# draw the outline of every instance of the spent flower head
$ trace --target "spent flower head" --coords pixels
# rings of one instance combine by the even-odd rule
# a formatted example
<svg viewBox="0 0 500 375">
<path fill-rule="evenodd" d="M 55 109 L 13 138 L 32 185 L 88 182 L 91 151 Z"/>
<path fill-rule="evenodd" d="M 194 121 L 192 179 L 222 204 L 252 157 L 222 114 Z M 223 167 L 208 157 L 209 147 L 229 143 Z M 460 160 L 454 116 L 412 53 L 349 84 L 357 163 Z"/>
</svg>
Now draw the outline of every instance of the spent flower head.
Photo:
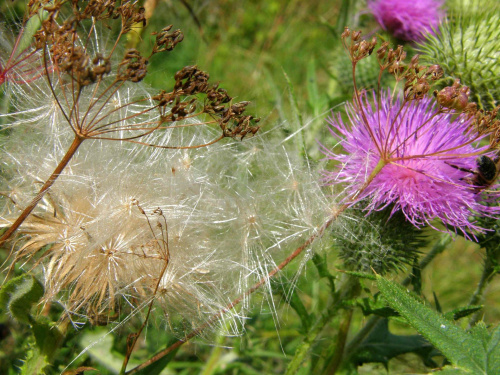
<svg viewBox="0 0 500 375">
<path fill-rule="evenodd" d="M 83 316 L 98 324 L 104 324 L 119 314 L 140 311 L 153 300 L 156 313 L 164 316 L 171 328 L 183 335 L 185 331 L 208 323 L 216 324 L 212 318 L 257 281 L 265 277 L 290 247 L 297 246 L 312 234 L 330 212 L 319 183 L 310 169 L 303 166 L 303 160 L 281 147 L 270 147 L 258 136 L 248 142 L 219 144 L 203 149 L 173 150 L 165 152 L 132 144 L 92 140 L 82 147 L 71 164 L 57 180 L 31 215 L 20 227 L 12 242 L 14 263 L 38 274 L 45 285 L 44 301 L 63 305 L 71 320 Z M 27 133 L 15 126 L 2 146 L 4 173 L 14 178 L 2 181 L 3 204 L 0 225 L 8 228 L 25 204 L 37 193 L 39 181 L 43 181 L 66 150 L 62 147 L 54 147 L 55 140 L 64 140 L 71 131 L 62 122 L 38 127 Z M 247 296 L 243 296 L 242 310 L 223 315 L 233 334 L 240 329 L 248 302 Z M 183 142 L 188 144 L 201 136 L 194 127 L 185 127 L 181 133 Z M 168 141 L 168 133 L 155 132 L 150 140 L 160 144 Z M 205 137 L 209 139 L 216 132 L 213 128 Z M 39 154 L 46 156 L 41 164 Z"/>
<path fill-rule="evenodd" d="M 433 30 L 437 29 L 440 19 L 444 16 L 444 12 L 440 9 L 445 1 L 439 0 L 415 0 L 411 1 L 401 0 L 372 0 L 368 2 L 368 7 L 384 30 L 387 30 L 397 38 L 406 41 L 419 41 L 423 39 L 427 33 L 433 33 Z"/>
</svg>

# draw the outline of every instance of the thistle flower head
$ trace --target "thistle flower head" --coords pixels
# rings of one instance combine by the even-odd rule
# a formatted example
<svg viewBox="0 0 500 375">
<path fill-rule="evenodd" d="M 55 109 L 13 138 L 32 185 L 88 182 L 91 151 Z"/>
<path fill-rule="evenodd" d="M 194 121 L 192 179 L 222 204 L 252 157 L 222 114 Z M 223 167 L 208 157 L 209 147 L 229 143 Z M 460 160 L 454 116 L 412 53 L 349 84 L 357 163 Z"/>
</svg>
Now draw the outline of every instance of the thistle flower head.
<svg viewBox="0 0 500 375">
<path fill-rule="evenodd" d="M 380 99 L 373 93 L 372 99 L 366 94 L 360 95 L 360 101 L 348 106 L 349 124 L 344 123 L 340 115 L 328 119 L 332 127 L 331 134 L 340 139 L 347 154 L 338 154 L 326 149 L 327 158 L 340 162 L 338 172 L 325 172 L 325 180 L 330 183 L 339 182 L 346 183 L 349 195 L 357 201 L 365 199 L 369 202 L 367 206 L 368 211 L 379 210 L 391 205 L 393 213 L 399 210 L 403 212 L 409 222 L 418 227 L 426 224 L 431 225 L 432 220 L 439 219 L 445 224 L 463 230 L 478 230 L 482 229 L 469 221 L 471 212 L 488 212 L 487 208 L 479 203 L 479 197 L 468 181 L 473 176 L 471 172 L 477 168 L 476 161 L 478 155 L 484 152 L 486 148 L 476 147 L 474 143 L 478 137 L 470 129 L 470 121 L 463 116 L 454 119 L 451 114 L 441 113 L 429 98 L 408 101 L 400 98 L 392 99 L 390 93 L 382 93 Z M 372 172 L 382 165 L 381 170 L 373 177 Z M 366 187 L 369 176 L 374 178 Z"/>
<path fill-rule="evenodd" d="M 399 271 L 412 264 L 419 253 L 419 250 L 427 244 L 421 231 L 409 223 L 401 211 L 393 213 L 391 207 L 373 213 L 367 218 L 362 209 L 363 201 L 359 206 L 349 211 L 343 218 L 343 225 L 334 229 L 335 244 L 341 258 L 346 266 L 357 271 L 366 272 L 375 272 L 379 274 L 383 274 L 393 271 Z"/>
<path fill-rule="evenodd" d="M 440 20 L 443 16 L 443 12 L 440 8 L 443 4 L 443 0 L 416 0 L 412 1 L 400 0 L 373 0 L 368 3 L 369 8 L 383 29 L 392 33 L 396 38 L 408 41 L 417 41 L 422 40 L 427 33 L 433 33 L 433 29 L 436 29 Z"/>
<path fill-rule="evenodd" d="M 470 8 L 479 8 L 483 10 L 471 15 L 460 13 L 454 18 L 441 24 L 438 35 L 428 35 L 419 46 L 419 51 L 422 55 L 422 61 L 432 64 L 439 64 L 444 72 L 444 76 L 440 86 L 450 85 L 455 79 L 460 79 L 460 81 L 471 89 L 471 96 L 481 109 L 492 110 L 500 103 L 500 87 L 497 80 L 500 75 L 500 30 L 498 26 L 500 19 L 498 2 L 481 2 Z"/>
</svg>

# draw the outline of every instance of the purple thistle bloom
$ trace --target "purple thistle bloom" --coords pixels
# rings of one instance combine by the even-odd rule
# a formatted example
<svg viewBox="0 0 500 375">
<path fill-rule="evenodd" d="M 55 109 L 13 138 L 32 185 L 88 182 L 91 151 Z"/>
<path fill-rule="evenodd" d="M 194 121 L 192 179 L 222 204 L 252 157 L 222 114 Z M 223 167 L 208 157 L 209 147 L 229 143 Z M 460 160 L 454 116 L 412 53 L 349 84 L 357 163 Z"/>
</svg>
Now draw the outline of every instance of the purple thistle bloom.
<svg viewBox="0 0 500 375">
<path fill-rule="evenodd" d="M 467 130 L 471 122 L 461 117 L 455 119 L 449 114 L 438 114 L 431 98 L 403 103 L 398 99 L 392 101 L 389 93 L 382 93 L 379 104 L 374 92 L 372 105 L 365 93 L 359 97 L 362 111 L 356 110 L 359 106 L 351 104 L 347 107 L 350 125 L 346 125 L 339 115 L 329 118 L 331 135 L 341 139 L 345 154 L 337 154 L 322 146 L 327 159 L 339 161 L 338 172 L 324 171 L 324 179 L 329 184 L 346 183 L 347 202 L 353 203 L 366 200 L 368 213 L 392 205 L 392 213 L 401 210 L 409 221 L 418 228 L 427 224 L 432 226 L 431 221 L 438 218 L 445 224 L 462 230 L 483 231 L 468 220 L 474 213 L 489 214 L 492 209 L 480 204 L 480 195 L 469 182 L 473 174 L 464 170 L 477 170 L 477 156 L 486 151 L 487 147 L 475 147 L 478 136 Z M 382 159 L 384 166 L 366 187 L 366 181 Z"/>
<path fill-rule="evenodd" d="M 421 41 L 424 37 L 426 33 L 433 33 L 433 29 L 437 29 L 440 19 L 444 16 L 444 12 L 440 8 L 443 4 L 443 0 L 414 0 L 410 1 L 402 0 L 373 0 L 368 3 L 369 8 L 383 29 L 389 31 L 397 38 L 407 41 Z"/>
</svg>

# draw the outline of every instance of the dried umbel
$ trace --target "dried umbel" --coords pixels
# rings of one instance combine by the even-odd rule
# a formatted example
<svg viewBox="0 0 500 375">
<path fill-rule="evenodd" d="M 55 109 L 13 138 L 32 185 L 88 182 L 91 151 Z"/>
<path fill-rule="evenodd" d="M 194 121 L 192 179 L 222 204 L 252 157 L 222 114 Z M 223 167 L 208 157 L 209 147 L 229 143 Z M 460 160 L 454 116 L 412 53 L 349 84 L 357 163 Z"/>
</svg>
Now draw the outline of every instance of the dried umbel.
<svg viewBox="0 0 500 375">
<path fill-rule="evenodd" d="M 145 22 L 144 9 L 134 1 L 124 1 L 118 7 L 113 3 L 91 2 L 71 2 L 72 15 L 61 20 L 60 12 L 65 2 L 59 2 L 44 8 L 48 15 L 41 28 L 35 35 L 36 45 L 45 50 L 47 63 L 53 65 L 56 74 L 48 76 L 51 89 L 63 115 L 77 137 L 82 139 L 95 138 L 133 141 L 159 129 L 170 130 L 176 128 L 170 124 L 187 118 L 206 117 L 197 125 L 220 124 L 222 135 L 236 137 L 242 132 L 255 131 L 259 128 L 252 125 L 255 121 L 250 115 L 243 118 L 243 111 L 234 111 L 231 107 L 245 108 L 246 104 L 230 103 L 232 98 L 226 94 L 225 100 L 214 103 L 211 98 L 218 87 L 208 83 L 209 75 L 193 66 L 184 68 L 175 75 L 176 83 L 171 92 L 162 91 L 157 95 L 129 98 L 128 103 L 120 100 L 120 90 L 126 90 L 128 85 L 142 81 L 146 75 L 149 59 L 155 54 L 171 51 L 183 40 L 183 34 L 169 26 L 158 32 L 150 56 L 143 56 L 135 49 L 126 50 L 120 58 L 118 42 L 130 29 L 133 24 Z M 97 21 L 104 22 L 119 21 L 121 25 L 119 33 L 109 50 L 99 50 L 99 34 Z M 168 148 L 182 148 L 187 145 L 154 145 Z M 188 147 L 204 147 L 205 143 Z"/>
<path fill-rule="evenodd" d="M 12 87 L 22 95 L 36 96 L 40 92 L 38 107 L 51 107 L 48 113 L 42 117 L 53 116 L 49 121 L 64 121 L 73 132 L 73 141 L 52 174 L 41 187 L 39 193 L 7 230 L 0 239 L 0 244 L 8 239 L 26 218 L 64 169 L 83 142 L 88 139 L 112 140 L 168 149 L 200 148 L 217 142 L 226 137 L 242 139 L 259 131 L 258 120 L 244 113 L 248 102 L 233 103 L 232 98 L 222 89 L 210 83 L 208 74 L 193 66 L 188 66 L 177 73 L 175 86 L 170 90 L 162 90 L 155 95 L 140 84 L 146 75 L 149 58 L 157 54 L 172 51 L 183 38 L 182 33 L 169 26 L 158 32 L 150 56 L 143 56 L 135 49 L 120 52 L 119 42 L 135 23 L 145 23 L 144 9 L 135 1 L 124 1 L 116 5 L 114 1 L 56 1 L 42 4 L 34 3 L 30 5 L 30 15 L 43 10 L 44 16 L 40 28 L 34 35 L 34 48 L 41 51 L 48 90 L 53 94 L 52 103 L 47 104 L 44 83 L 35 81 L 33 87 Z M 114 22 L 118 23 L 119 30 L 115 39 L 107 44 L 101 40 L 101 28 Z M 9 125 L 33 122 L 25 113 L 33 113 L 32 107 L 34 99 L 30 99 L 30 109 L 22 108 L 23 101 L 19 100 L 18 108 L 22 114 Z M 204 128 L 219 127 L 219 134 L 208 140 Z M 188 128 L 195 129 L 188 143 L 183 143 L 183 133 Z M 164 135 L 159 138 L 151 137 L 153 132 L 160 132 Z"/>
</svg>

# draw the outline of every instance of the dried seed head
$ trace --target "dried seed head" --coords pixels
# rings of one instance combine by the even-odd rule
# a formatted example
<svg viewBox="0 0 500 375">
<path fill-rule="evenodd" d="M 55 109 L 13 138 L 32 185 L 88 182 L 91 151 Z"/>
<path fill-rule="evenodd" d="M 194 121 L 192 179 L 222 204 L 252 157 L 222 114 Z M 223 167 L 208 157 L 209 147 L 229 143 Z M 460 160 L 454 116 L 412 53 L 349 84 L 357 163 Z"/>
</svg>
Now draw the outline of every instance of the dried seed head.
<svg viewBox="0 0 500 375">
<path fill-rule="evenodd" d="M 117 80 L 122 81 L 130 81 L 135 83 L 142 81 L 147 74 L 147 70 L 148 60 L 142 56 L 136 49 L 128 49 L 125 53 L 123 58 L 119 65 L 117 73 Z"/>
<path fill-rule="evenodd" d="M 182 42 L 184 37 L 183 33 L 179 29 L 174 31 L 170 33 L 169 31 L 173 28 L 171 24 L 163 29 L 159 32 L 153 32 L 152 35 L 156 35 L 155 43 L 153 47 L 152 54 L 154 54 L 165 51 L 172 51 L 178 43 Z"/>
<path fill-rule="evenodd" d="M 467 107 L 469 102 L 469 98 L 470 90 L 467 86 L 462 86 L 459 79 L 456 79 L 452 86 L 448 86 L 439 91 L 434 91 L 434 94 L 439 105 L 442 107 L 455 110 L 460 112 L 464 111 Z"/>
</svg>

